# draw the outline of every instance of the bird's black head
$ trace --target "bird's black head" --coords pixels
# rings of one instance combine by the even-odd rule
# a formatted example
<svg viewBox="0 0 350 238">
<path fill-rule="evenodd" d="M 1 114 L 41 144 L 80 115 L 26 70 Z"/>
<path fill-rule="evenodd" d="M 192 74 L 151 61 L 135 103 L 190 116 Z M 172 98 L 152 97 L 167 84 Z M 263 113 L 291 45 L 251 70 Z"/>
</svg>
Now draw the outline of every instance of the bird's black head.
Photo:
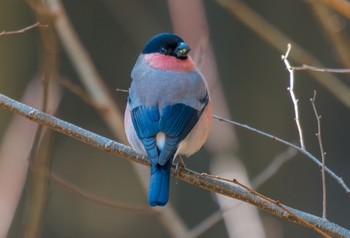
<svg viewBox="0 0 350 238">
<path fill-rule="evenodd" d="M 179 59 L 187 59 L 188 54 L 191 50 L 189 46 L 183 41 L 183 39 L 178 36 L 174 34 L 168 33 L 163 33 L 157 35 L 150 39 L 150 40 L 145 46 L 143 53 L 144 54 L 158 53 L 170 56 L 173 56 Z"/>
</svg>

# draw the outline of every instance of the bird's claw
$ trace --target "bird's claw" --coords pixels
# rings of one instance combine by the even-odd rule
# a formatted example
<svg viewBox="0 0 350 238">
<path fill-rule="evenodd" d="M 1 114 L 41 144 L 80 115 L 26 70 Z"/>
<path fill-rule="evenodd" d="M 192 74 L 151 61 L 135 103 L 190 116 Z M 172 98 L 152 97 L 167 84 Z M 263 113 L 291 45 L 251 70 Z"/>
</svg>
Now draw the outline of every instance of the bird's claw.
<svg viewBox="0 0 350 238">
<path fill-rule="evenodd" d="M 175 163 L 175 167 L 174 174 L 177 175 L 179 168 L 181 168 L 185 169 L 186 167 L 186 166 L 181 156 L 178 156 L 176 157 L 177 163 Z"/>
</svg>

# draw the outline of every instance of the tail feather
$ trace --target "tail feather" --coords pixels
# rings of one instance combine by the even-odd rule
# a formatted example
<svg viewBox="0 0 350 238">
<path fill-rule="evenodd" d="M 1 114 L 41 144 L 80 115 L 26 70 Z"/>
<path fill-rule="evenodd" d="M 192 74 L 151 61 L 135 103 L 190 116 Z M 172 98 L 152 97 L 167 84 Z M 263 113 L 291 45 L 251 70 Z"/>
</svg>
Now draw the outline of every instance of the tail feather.
<svg viewBox="0 0 350 238">
<path fill-rule="evenodd" d="M 151 173 L 149 187 L 148 202 L 150 206 L 165 206 L 168 201 L 169 196 L 169 192 L 170 172 L 172 163 L 172 159 L 169 159 L 164 165 L 156 164 L 155 165 L 151 165 Z"/>
</svg>

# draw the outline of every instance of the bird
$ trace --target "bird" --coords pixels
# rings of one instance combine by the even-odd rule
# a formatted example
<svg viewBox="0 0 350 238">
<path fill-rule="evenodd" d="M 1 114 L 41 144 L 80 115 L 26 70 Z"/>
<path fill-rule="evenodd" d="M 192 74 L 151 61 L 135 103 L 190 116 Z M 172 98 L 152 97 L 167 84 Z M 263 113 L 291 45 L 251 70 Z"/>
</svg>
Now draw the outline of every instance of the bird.
<svg viewBox="0 0 350 238">
<path fill-rule="evenodd" d="M 212 106 L 206 81 L 189 54 L 191 48 L 181 37 L 172 33 L 161 33 L 151 38 L 145 45 L 143 51 L 138 57 L 131 73 L 131 82 L 124 118 L 125 132 L 130 145 L 138 152 L 147 156 L 151 164 L 148 197 L 148 206 L 165 206 L 169 198 L 169 188 L 171 167 L 174 160 L 177 156 L 190 156 L 199 150 L 206 141 L 212 122 Z"/>
</svg>

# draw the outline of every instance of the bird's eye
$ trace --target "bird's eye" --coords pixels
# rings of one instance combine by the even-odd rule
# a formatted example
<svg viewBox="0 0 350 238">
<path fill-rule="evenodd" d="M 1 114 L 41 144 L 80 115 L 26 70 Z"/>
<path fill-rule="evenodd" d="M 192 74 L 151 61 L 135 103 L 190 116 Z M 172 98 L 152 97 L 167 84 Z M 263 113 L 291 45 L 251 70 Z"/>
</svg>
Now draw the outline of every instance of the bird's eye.
<svg viewBox="0 0 350 238">
<path fill-rule="evenodd" d="M 160 52 L 164 54 L 167 53 L 167 49 L 163 47 L 161 47 Z"/>
</svg>

